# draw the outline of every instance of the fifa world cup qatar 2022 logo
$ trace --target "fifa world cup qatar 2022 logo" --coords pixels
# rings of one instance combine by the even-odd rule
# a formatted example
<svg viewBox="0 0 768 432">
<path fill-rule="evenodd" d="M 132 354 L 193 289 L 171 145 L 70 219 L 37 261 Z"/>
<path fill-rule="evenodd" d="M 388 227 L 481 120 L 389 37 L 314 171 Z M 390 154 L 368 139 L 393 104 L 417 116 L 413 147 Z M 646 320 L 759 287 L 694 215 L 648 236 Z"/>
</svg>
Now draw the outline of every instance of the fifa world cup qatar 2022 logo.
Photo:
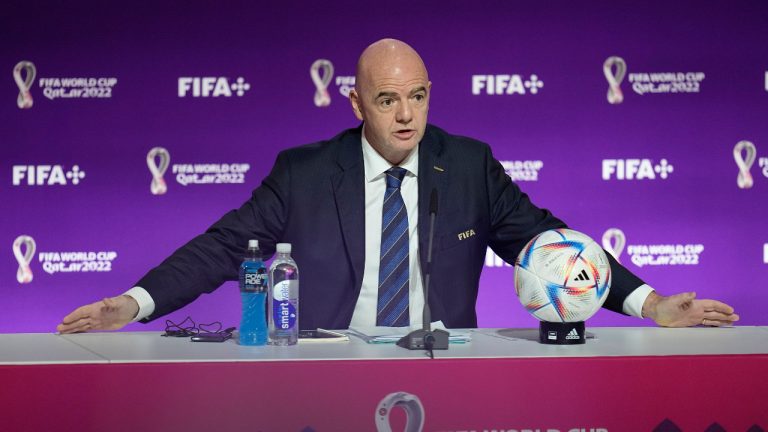
<svg viewBox="0 0 768 432">
<path fill-rule="evenodd" d="M 605 231 L 602 237 L 602 247 L 613 256 L 616 260 L 620 262 L 620 256 L 626 244 L 626 236 L 619 228 L 610 228 Z"/>
<path fill-rule="evenodd" d="M 623 100 L 623 94 L 620 85 L 625 76 L 627 68 L 626 63 L 621 57 L 615 56 L 611 56 L 603 63 L 603 70 L 606 80 L 608 81 L 609 87 L 607 94 L 607 99 L 610 104 L 620 104 Z"/>
<path fill-rule="evenodd" d="M 392 432 L 390 421 L 390 415 L 393 409 L 400 408 L 405 411 L 407 418 L 404 432 L 422 432 L 425 418 L 425 412 L 422 404 L 417 396 L 406 392 L 395 392 L 389 394 L 382 399 L 376 409 L 375 418 L 376 428 L 377 432 Z"/>
<path fill-rule="evenodd" d="M 152 180 L 150 186 L 150 190 L 153 195 L 164 195 L 167 191 L 167 185 L 163 177 L 170 164 L 170 155 L 167 149 L 160 147 L 153 147 L 148 153 L 146 159 L 148 167 L 152 175 Z"/>
<path fill-rule="evenodd" d="M 33 275 L 29 265 L 34 257 L 36 246 L 35 240 L 31 236 L 25 235 L 19 235 L 14 241 L 12 247 L 13 253 L 19 265 L 17 273 L 17 281 L 23 284 L 32 282 Z M 22 253 L 22 245 L 25 249 Z"/>
<path fill-rule="evenodd" d="M 737 178 L 737 184 L 740 189 L 748 189 L 752 187 L 754 183 L 753 177 L 750 172 L 750 168 L 754 164 L 756 157 L 756 147 L 751 141 L 742 140 L 736 144 L 733 150 L 733 155 L 739 171 Z M 743 152 L 745 156 L 741 156 Z"/>
<path fill-rule="evenodd" d="M 334 72 L 334 68 L 331 61 L 324 59 L 318 59 L 310 66 L 310 76 L 316 88 L 316 91 L 314 97 L 314 104 L 318 107 L 326 107 L 331 104 L 331 100 L 328 88 L 333 78 Z M 320 72 L 322 69 L 322 76 Z"/>
<path fill-rule="evenodd" d="M 30 91 L 36 75 L 36 69 L 33 63 L 29 61 L 19 61 L 13 69 L 13 74 L 14 80 L 19 89 L 19 93 L 17 99 L 17 104 L 20 109 L 30 109 L 33 105 L 33 100 Z M 24 77 L 22 77 L 22 72 L 26 73 Z"/>
</svg>

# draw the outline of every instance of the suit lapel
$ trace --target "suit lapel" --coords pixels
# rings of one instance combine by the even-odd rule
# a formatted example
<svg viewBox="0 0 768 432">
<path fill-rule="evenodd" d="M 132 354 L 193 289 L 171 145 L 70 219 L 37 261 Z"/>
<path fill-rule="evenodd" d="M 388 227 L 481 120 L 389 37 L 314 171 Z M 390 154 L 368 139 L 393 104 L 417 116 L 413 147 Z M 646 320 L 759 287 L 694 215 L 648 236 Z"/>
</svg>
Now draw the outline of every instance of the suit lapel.
<svg viewBox="0 0 768 432">
<path fill-rule="evenodd" d="M 419 246 L 419 257 L 423 275 L 426 276 L 429 247 L 430 218 L 429 214 L 430 200 L 432 189 L 436 190 L 438 198 L 438 214 L 440 214 L 440 209 L 444 209 L 448 191 L 449 177 L 443 162 L 443 143 L 438 141 L 429 126 L 419 146 L 419 174 L 418 178 L 419 212 L 418 224 Z M 439 286 L 429 286 L 429 302 L 433 321 L 442 319 L 445 315 L 440 298 Z M 439 258 L 436 253 L 440 246 L 439 237 L 436 233 L 433 239 L 432 262 Z M 436 218 L 435 225 L 435 233 L 439 232 L 439 222 L 440 218 Z"/>
<path fill-rule="evenodd" d="M 358 293 L 362 282 L 365 254 L 365 213 L 364 170 L 362 155 L 361 127 L 352 132 L 344 135 L 341 139 L 337 162 L 341 170 L 330 177 L 344 241 L 355 280 L 354 288 Z"/>
<path fill-rule="evenodd" d="M 441 208 L 446 208 L 443 204 L 446 199 L 448 175 L 442 162 L 442 143 L 438 142 L 428 129 L 420 145 L 419 152 L 419 185 L 418 189 L 419 201 L 419 213 L 418 226 L 420 258 L 422 269 L 426 269 L 430 223 L 429 210 L 431 193 L 433 189 L 437 191 L 438 199 L 438 215 Z M 437 220 L 435 229 L 437 233 Z"/>
</svg>

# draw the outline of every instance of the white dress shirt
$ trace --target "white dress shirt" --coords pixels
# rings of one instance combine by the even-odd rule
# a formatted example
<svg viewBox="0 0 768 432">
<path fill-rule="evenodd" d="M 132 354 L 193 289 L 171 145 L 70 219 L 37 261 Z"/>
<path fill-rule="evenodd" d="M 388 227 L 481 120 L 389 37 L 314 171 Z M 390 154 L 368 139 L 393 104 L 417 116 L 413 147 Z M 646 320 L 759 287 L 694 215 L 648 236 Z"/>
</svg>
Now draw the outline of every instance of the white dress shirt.
<svg viewBox="0 0 768 432">
<path fill-rule="evenodd" d="M 377 311 L 380 253 L 383 200 L 386 188 L 386 171 L 394 166 L 376 152 L 362 133 L 362 142 L 365 184 L 365 261 L 362 285 L 350 326 L 355 327 L 372 327 L 376 325 Z M 418 244 L 418 144 L 399 166 L 407 171 L 401 183 L 401 194 L 406 208 L 408 219 L 409 253 L 409 318 L 411 327 L 421 328 L 424 301 Z"/>
<path fill-rule="evenodd" d="M 393 166 L 372 147 L 363 134 L 362 139 L 365 185 L 365 259 L 362 285 L 350 325 L 354 327 L 372 327 L 376 325 L 378 294 L 378 287 L 383 199 L 386 188 L 385 172 Z M 418 328 L 422 327 L 422 316 L 424 301 L 418 244 L 418 144 L 410 154 L 399 166 L 406 170 L 406 174 L 401 184 L 401 193 L 407 210 L 409 227 L 409 318 L 411 327 Z M 648 295 L 655 290 L 645 283 L 633 291 L 623 302 L 623 312 L 629 315 L 642 318 L 642 307 Z M 148 292 L 140 287 L 133 287 L 124 294 L 135 298 L 139 306 L 139 312 L 133 321 L 138 321 L 152 314 L 155 307 L 154 301 Z"/>
</svg>

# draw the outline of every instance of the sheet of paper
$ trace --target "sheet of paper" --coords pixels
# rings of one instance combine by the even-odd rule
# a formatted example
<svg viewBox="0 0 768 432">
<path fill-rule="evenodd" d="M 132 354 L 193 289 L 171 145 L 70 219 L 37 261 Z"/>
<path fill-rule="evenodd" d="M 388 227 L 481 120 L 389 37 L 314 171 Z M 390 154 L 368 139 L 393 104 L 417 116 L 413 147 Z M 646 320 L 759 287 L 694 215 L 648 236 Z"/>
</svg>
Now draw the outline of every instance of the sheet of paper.
<svg viewBox="0 0 768 432">
<path fill-rule="evenodd" d="M 413 328 L 407 327 L 352 327 L 347 330 L 348 334 L 358 337 L 371 344 L 391 344 L 395 343 L 401 338 L 413 330 Z M 452 330 L 446 329 L 442 322 L 439 321 L 432 324 L 432 330 L 441 329 L 449 332 L 449 343 L 456 344 L 471 342 L 471 334 L 467 331 Z"/>
</svg>

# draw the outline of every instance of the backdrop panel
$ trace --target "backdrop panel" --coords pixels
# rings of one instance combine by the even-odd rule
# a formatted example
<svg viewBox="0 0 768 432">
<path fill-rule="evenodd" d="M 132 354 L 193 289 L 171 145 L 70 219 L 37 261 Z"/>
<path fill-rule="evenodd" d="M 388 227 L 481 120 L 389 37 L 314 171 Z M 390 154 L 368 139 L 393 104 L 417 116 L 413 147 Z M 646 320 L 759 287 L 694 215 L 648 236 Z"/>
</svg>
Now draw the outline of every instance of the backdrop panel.
<svg viewBox="0 0 768 432">
<path fill-rule="evenodd" d="M 52 331 L 63 315 L 78 305 L 123 292 L 168 254 L 245 200 L 268 172 L 280 149 L 324 139 L 356 124 L 347 99 L 358 54 L 371 42 L 387 35 L 408 41 L 423 55 L 433 82 L 430 121 L 451 132 L 487 141 L 510 174 L 534 201 L 601 243 L 631 269 L 664 294 L 689 290 L 733 304 L 747 325 L 768 325 L 761 306 L 768 300 L 764 281 L 768 275 L 768 134 L 768 28 L 768 7 L 764 1 L 647 3 L 621 6 L 609 1 L 583 2 L 391 2 L 362 5 L 358 2 L 28 2 L 5 2 L 0 19 L 0 118 L 1 219 L 0 232 L 0 294 L 5 308 L 0 317 L 0 332 Z M 488 252 L 477 307 L 481 327 L 529 327 L 537 324 L 518 304 L 512 288 L 512 270 Z M 237 324 L 240 299 L 232 283 L 169 317 Z M 641 325 L 638 320 L 602 311 L 592 320 L 595 325 Z M 320 59 L 328 60 L 314 78 L 309 69 Z M 162 319 L 143 328 L 162 328 Z M 329 99 L 315 97 L 327 89 Z"/>
</svg>

